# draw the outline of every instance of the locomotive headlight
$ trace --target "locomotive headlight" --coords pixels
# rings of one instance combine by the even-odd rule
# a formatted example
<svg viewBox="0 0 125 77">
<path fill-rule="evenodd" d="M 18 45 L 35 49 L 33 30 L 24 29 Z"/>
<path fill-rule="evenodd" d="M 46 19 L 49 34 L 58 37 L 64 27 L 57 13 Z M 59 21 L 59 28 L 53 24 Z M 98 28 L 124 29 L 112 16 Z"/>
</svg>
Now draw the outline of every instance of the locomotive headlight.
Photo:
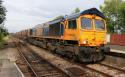
<svg viewBox="0 0 125 77">
<path fill-rule="evenodd" d="M 87 40 L 82 40 L 84 41 L 81 43 L 86 44 L 89 42 Z"/>
</svg>

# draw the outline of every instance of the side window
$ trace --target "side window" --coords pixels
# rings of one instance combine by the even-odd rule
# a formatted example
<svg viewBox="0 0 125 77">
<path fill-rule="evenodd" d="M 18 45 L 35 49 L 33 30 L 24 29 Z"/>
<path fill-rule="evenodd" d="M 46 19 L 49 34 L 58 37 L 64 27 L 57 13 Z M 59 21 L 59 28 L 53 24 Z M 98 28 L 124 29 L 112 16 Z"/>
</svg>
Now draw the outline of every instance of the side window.
<svg viewBox="0 0 125 77">
<path fill-rule="evenodd" d="M 29 30 L 29 35 L 32 35 L 32 29 Z"/>
<path fill-rule="evenodd" d="M 76 20 L 70 20 L 68 23 L 68 28 L 71 29 L 76 29 L 77 27 Z"/>
<path fill-rule="evenodd" d="M 46 36 L 48 35 L 49 29 L 50 28 L 45 27 L 43 30 L 43 35 Z"/>
<path fill-rule="evenodd" d="M 61 28 L 60 33 L 62 36 L 64 33 L 64 25 L 62 24 L 60 24 L 60 30 Z"/>
<path fill-rule="evenodd" d="M 36 29 L 34 27 L 32 30 L 32 34 L 35 35 L 36 31 Z"/>
</svg>

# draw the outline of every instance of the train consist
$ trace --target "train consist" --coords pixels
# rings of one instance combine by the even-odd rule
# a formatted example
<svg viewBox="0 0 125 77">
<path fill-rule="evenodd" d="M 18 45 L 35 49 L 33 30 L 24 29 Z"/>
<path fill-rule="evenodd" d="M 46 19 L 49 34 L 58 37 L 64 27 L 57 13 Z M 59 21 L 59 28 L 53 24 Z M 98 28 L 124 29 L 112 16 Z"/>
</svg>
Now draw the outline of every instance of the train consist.
<svg viewBox="0 0 125 77">
<path fill-rule="evenodd" d="M 105 52 L 109 52 L 110 50 L 110 48 L 106 46 L 107 42 L 106 41 L 106 34 L 107 30 L 106 29 L 106 25 L 105 16 L 100 11 L 95 8 L 91 8 L 83 11 L 80 13 L 70 15 L 63 18 L 56 19 L 52 21 L 47 22 L 42 24 L 40 24 L 31 29 L 24 30 L 16 33 L 15 35 L 20 38 L 23 39 L 27 40 L 31 43 L 47 49 L 53 52 L 55 52 L 62 55 L 70 57 L 81 62 L 94 62 L 102 60 L 105 56 Z"/>
</svg>

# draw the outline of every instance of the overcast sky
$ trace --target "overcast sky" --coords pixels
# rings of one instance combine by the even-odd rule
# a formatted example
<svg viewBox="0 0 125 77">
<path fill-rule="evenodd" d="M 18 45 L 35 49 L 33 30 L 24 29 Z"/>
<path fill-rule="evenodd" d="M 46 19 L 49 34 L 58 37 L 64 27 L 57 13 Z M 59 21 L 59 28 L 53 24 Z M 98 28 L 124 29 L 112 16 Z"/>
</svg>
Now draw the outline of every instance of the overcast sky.
<svg viewBox="0 0 125 77">
<path fill-rule="evenodd" d="M 6 28 L 8 28 L 9 32 L 16 32 L 24 29 L 31 28 L 36 25 L 51 20 L 57 16 L 62 15 L 69 14 L 77 7 L 78 7 L 82 10 L 84 10 L 90 8 L 95 7 L 99 9 L 99 6 L 103 4 L 104 0 L 4 0 L 4 5 L 6 8 L 8 12 L 7 11 L 7 15 L 6 18 L 7 18 L 5 24 Z"/>
</svg>

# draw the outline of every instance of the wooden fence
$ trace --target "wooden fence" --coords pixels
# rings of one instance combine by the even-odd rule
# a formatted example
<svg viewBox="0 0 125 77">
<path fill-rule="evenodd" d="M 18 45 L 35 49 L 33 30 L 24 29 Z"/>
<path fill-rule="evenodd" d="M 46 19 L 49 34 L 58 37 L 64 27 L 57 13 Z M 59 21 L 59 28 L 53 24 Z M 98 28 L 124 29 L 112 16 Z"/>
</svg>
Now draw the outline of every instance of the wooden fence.
<svg viewBox="0 0 125 77">
<path fill-rule="evenodd" d="M 110 37 L 110 44 L 115 45 L 125 45 L 125 34 L 111 34 Z"/>
</svg>

